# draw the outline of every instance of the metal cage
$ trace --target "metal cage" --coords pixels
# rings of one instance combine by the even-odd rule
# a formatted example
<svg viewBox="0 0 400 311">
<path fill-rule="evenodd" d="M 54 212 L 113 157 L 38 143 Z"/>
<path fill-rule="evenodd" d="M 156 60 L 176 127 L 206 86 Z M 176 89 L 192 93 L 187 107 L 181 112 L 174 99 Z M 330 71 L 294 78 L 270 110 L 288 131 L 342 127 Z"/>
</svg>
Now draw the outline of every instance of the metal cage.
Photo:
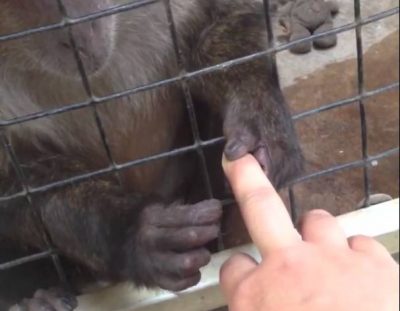
<svg viewBox="0 0 400 311">
<path fill-rule="evenodd" d="M 195 71 L 189 73 L 184 67 L 178 43 L 173 14 L 169 0 L 135 0 L 78 18 L 72 18 L 68 16 L 62 0 L 56 0 L 64 18 L 58 23 L 10 34 L 0 36 L 0 45 L 6 41 L 13 40 L 43 32 L 67 28 L 71 45 L 74 49 L 74 56 L 77 63 L 83 87 L 87 96 L 87 100 L 77 103 L 72 103 L 60 108 L 55 108 L 6 120 L 0 120 L 0 135 L 1 143 L 13 165 L 22 188 L 20 192 L 5 196 L 0 196 L 0 210 L 2 202 L 24 197 L 31 205 L 33 195 L 87 180 L 99 176 L 116 173 L 123 170 L 168 157 L 173 157 L 184 153 L 195 152 L 199 157 L 204 180 L 207 187 L 209 198 L 213 193 L 204 155 L 204 149 L 216 144 L 220 144 L 224 141 L 223 137 L 203 141 L 200 136 L 194 107 L 188 85 L 188 80 L 207 74 L 211 74 L 220 71 L 267 56 L 273 62 L 277 53 L 288 49 L 298 43 L 333 34 L 337 34 L 351 30 L 355 30 L 356 36 L 357 58 L 357 80 L 358 94 L 293 116 L 293 120 L 299 120 L 322 112 L 352 104 L 357 103 L 359 108 L 359 118 L 361 125 L 362 158 L 356 161 L 332 167 L 300 178 L 294 181 L 292 185 L 329 175 L 341 171 L 356 168 L 363 168 L 363 184 L 366 202 L 371 195 L 370 166 L 374 161 L 399 154 L 399 149 L 398 145 L 381 153 L 372 155 L 368 153 L 368 126 L 366 118 L 365 101 L 370 98 L 382 93 L 399 88 L 399 81 L 371 90 L 365 90 L 362 28 L 366 25 L 397 15 L 400 7 L 393 8 L 365 18 L 362 18 L 360 0 L 354 0 L 354 21 L 336 28 L 330 31 L 286 44 L 276 45 L 273 35 L 271 17 L 268 9 L 270 5 L 269 0 L 263 0 L 266 15 L 267 33 L 270 48 L 266 50 Z M 160 2 L 164 3 L 177 60 L 180 67 L 180 75 L 164 80 L 136 87 L 102 97 L 96 97 L 91 90 L 91 86 L 81 59 L 70 27 L 74 25 L 140 8 Z M 82 109 L 92 109 L 104 148 L 109 160 L 109 166 L 99 170 L 51 183 L 43 186 L 33 187 L 26 182 L 26 178 L 11 143 L 5 135 L 5 128 L 27 122 Z M 167 86 L 173 84 L 179 85 L 183 91 L 190 120 L 194 139 L 193 145 L 121 164 L 117 164 L 112 156 L 103 125 L 97 111 L 97 107 L 105 102 L 161 87 Z M 0 272 L 21 265 L 46 258 L 51 258 L 61 281 L 67 283 L 66 276 L 56 250 L 48 238 L 48 250 L 40 253 L 6 262 L 0 263 Z M 290 186 L 289 191 L 293 220 L 297 222 L 296 203 L 296 198 L 293 190 Z"/>
</svg>

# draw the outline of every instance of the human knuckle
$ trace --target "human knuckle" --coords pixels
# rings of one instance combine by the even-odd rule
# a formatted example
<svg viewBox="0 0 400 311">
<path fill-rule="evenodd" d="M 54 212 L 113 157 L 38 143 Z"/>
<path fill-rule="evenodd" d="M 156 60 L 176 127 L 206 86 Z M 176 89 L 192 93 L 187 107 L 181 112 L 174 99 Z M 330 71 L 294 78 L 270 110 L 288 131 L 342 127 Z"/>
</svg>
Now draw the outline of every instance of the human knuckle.
<svg viewBox="0 0 400 311">
<path fill-rule="evenodd" d="M 230 273 L 236 269 L 238 262 L 241 262 L 245 260 L 247 261 L 249 259 L 248 256 L 242 253 L 237 253 L 239 254 L 236 254 L 227 259 L 222 265 L 220 270 L 220 274 L 222 278 L 228 277 L 227 278 L 231 277 L 230 276 Z"/>
<path fill-rule="evenodd" d="M 235 296 L 241 297 L 244 299 L 242 300 L 247 300 L 247 298 L 252 296 L 252 294 L 254 291 L 254 286 L 255 284 L 250 281 L 252 280 L 248 278 L 243 280 L 236 286 L 236 287 L 234 291 Z M 239 308 L 236 310 L 245 310 L 243 309 L 239 309 Z"/>
<path fill-rule="evenodd" d="M 229 275 L 229 273 L 234 265 L 235 263 L 235 256 L 231 257 L 223 263 L 223 264 L 220 270 L 220 274 L 223 276 Z"/>
<path fill-rule="evenodd" d="M 351 247 L 370 247 L 374 246 L 375 241 L 371 238 L 367 236 L 361 235 L 356 235 L 358 236 L 354 236 L 349 239 Z"/>
<path fill-rule="evenodd" d="M 278 259 L 277 264 L 280 270 L 287 271 L 291 271 L 297 269 L 301 266 L 303 265 L 303 261 L 301 257 L 298 253 L 290 250 L 285 250 L 281 252 L 277 258 Z"/>
</svg>

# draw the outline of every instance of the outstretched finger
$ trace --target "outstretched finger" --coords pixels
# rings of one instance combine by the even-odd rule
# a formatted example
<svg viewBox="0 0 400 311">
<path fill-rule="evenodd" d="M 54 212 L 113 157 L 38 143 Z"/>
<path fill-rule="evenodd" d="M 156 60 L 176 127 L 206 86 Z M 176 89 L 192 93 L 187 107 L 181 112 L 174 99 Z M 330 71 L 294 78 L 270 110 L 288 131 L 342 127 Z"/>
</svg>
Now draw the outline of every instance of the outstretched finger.
<svg viewBox="0 0 400 311">
<path fill-rule="evenodd" d="M 295 229 L 288 212 L 282 201 L 274 188 L 253 156 L 248 155 L 234 162 L 228 162 L 225 158 L 223 161 L 223 166 L 227 177 L 231 185 L 236 198 L 240 206 L 243 217 L 250 234 L 263 256 L 274 249 L 285 248 L 301 241 L 301 237 Z"/>
</svg>

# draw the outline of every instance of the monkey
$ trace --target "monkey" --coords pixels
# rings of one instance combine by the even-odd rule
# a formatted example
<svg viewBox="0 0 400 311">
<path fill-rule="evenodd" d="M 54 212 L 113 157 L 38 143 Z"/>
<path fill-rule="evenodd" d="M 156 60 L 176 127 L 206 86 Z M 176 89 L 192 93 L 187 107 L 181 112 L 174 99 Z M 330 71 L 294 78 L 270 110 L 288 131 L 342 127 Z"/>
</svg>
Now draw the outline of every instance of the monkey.
<svg viewBox="0 0 400 311">
<path fill-rule="evenodd" d="M 276 187 L 281 188 L 301 173 L 303 157 L 287 105 L 281 90 L 275 66 L 269 57 L 264 56 L 221 70 L 178 80 L 168 84 L 122 95 L 112 95 L 182 75 L 182 67 L 189 73 L 268 49 L 264 5 L 257 0 L 170 0 L 175 30 L 168 17 L 165 1 L 158 1 L 134 9 L 71 25 L 67 27 L 33 34 L 10 40 L 0 40 L 0 136 L 3 147 L 0 151 L 0 232 L 0 249 L 10 245 L 20 250 L 47 250 L 51 242 L 62 258 L 99 279 L 113 282 L 132 281 L 136 286 L 157 287 L 173 291 L 179 291 L 195 285 L 200 281 L 200 268 L 208 264 L 211 255 L 206 245 L 218 237 L 222 212 L 220 197 L 208 195 L 202 180 L 202 165 L 195 151 L 187 152 L 135 165 L 135 161 L 192 145 L 223 134 L 226 143 L 221 150 L 230 161 L 252 152 Z M 123 4 L 123 0 L 63 0 L 63 8 L 54 0 L 5 0 L 0 2 L 0 36 L 59 22 L 66 16 L 73 19 Z M 76 309 L 76 300 L 58 291 L 40 289 L 29 299 L 9 303 L 10 310 L 48 310 L 64 311 Z M 84 174 L 89 177 L 45 190 L 47 185 Z M 220 162 L 220 154 L 204 157 L 211 168 Z M 103 174 L 93 175 L 95 171 L 134 162 L 122 169 L 110 170 Z M 26 197 L 13 195 L 28 189 L 43 189 Z M 223 180 L 222 171 L 210 172 L 212 181 Z M 59 110 L 77 103 L 88 103 L 67 111 Z M 43 117 L 30 117 L 50 110 L 56 113 Z M 187 101 L 192 101 L 194 112 L 187 108 Z"/>
</svg>

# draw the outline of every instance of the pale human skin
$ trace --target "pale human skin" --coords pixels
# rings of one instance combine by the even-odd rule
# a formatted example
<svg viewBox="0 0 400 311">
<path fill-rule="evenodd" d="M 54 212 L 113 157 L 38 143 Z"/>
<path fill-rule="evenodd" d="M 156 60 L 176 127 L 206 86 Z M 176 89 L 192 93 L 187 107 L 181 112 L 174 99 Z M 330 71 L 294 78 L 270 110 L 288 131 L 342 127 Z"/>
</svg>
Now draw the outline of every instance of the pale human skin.
<svg viewBox="0 0 400 311">
<path fill-rule="evenodd" d="M 286 208 L 268 179 L 252 156 L 247 156 L 235 162 L 223 161 L 224 170 L 231 184 L 247 227 L 254 242 L 261 254 L 262 260 L 259 265 L 253 258 L 243 254 L 238 254 L 227 261 L 221 270 L 221 286 L 231 311 L 352 311 L 356 310 L 371 311 L 399 311 L 399 267 L 384 247 L 373 239 L 365 236 L 358 236 L 347 239 L 336 219 L 327 212 L 319 210 L 308 213 L 304 218 L 299 232 L 294 228 Z"/>
</svg>

